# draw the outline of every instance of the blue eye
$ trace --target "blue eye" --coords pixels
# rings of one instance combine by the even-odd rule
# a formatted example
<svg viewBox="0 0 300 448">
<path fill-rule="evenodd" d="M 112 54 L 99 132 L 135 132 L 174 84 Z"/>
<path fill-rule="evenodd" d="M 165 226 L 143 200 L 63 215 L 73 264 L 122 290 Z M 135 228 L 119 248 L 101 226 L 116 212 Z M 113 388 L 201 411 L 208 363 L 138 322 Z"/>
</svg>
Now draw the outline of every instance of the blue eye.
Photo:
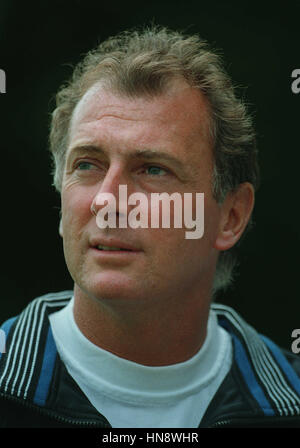
<svg viewBox="0 0 300 448">
<path fill-rule="evenodd" d="M 89 170 L 92 166 L 92 164 L 88 162 L 80 162 L 77 166 L 78 169 L 81 170 Z"/>
<path fill-rule="evenodd" d="M 166 170 L 158 166 L 153 166 L 155 165 L 147 167 L 148 174 L 153 175 L 164 175 L 166 174 Z"/>
</svg>

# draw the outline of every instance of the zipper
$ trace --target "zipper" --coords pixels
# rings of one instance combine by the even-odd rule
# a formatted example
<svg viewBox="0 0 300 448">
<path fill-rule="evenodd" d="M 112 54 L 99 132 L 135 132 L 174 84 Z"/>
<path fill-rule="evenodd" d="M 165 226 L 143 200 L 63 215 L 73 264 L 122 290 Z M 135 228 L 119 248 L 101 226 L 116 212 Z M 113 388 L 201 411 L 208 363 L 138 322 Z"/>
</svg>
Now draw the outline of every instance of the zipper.
<svg viewBox="0 0 300 448">
<path fill-rule="evenodd" d="M 111 428 L 111 426 L 107 420 L 103 416 L 103 418 L 100 417 L 103 422 L 100 422 L 96 420 L 82 420 L 74 418 L 70 418 L 62 416 L 48 409 L 43 408 L 30 402 L 24 401 L 16 397 L 7 395 L 0 393 L 0 398 L 17 403 L 20 406 L 24 406 L 29 409 L 34 411 L 43 416 L 45 416 L 57 421 L 68 424 L 77 426 L 101 428 Z"/>
<path fill-rule="evenodd" d="M 108 421 L 104 417 L 100 417 L 103 422 L 100 422 L 96 420 L 82 420 L 74 418 L 70 418 L 59 415 L 54 412 L 29 402 L 24 401 L 16 397 L 3 394 L 0 393 L 0 397 L 6 400 L 13 401 L 19 405 L 23 406 L 51 419 L 63 423 L 70 424 L 75 426 L 101 428 L 112 428 Z M 257 424 L 261 427 L 264 427 L 260 425 L 264 422 L 269 425 L 270 423 L 281 424 L 284 422 L 290 423 L 298 423 L 294 427 L 300 428 L 300 416 L 294 417 L 278 417 L 252 418 L 236 418 L 220 420 L 207 427 L 209 428 L 236 427 L 258 427 L 254 425 Z"/>
<path fill-rule="evenodd" d="M 229 427 L 254 427 L 252 428 L 259 427 L 264 427 L 262 424 L 266 423 L 266 427 L 269 427 L 270 423 L 276 425 L 280 427 L 284 427 L 284 422 L 291 424 L 295 423 L 295 428 L 300 428 L 300 419 L 299 415 L 294 417 L 276 417 L 254 418 L 238 418 L 226 419 L 218 421 L 207 427 L 210 428 L 219 428 L 228 426 Z"/>
</svg>

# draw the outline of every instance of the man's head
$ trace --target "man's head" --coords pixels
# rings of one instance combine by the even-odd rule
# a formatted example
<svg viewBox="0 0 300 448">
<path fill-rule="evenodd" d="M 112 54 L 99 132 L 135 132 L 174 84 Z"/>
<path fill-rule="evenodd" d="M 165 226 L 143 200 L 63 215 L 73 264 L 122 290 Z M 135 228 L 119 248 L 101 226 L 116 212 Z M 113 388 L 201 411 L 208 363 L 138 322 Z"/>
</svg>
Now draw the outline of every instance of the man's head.
<svg viewBox="0 0 300 448">
<path fill-rule="evenodd" d="M 197 36 L 186 37 L 179 33 L 162 28 L 153 28 L 142 31 L 126 32 L 103 43 L 95 50 L 89 53 L 81 64 L 76 68 L 72 80 L 57 94 L 57 107 L 53 114 L 50 141 L 55 162 L 54 185 L 61 192 L 63 175 L 65 168 L 66 152 L 70 142 L 71 122 L 75 108 L 87 92 L 100 81 L 103 91 L 131 101 L 151 102 L 166 95 L 176 95 L 176 89 L 171 90 L 173 85 L 184 85 L 201 92 L 203 105 L 205 104 L 207 123 L 207 134 L 211 149 L 212 162 L 210 179 L 212 195 L 218 204 L 222 204 L 229 193 L 236 191 L 239 185 L 249 181 L 255 188 L 257 184 L 258 171 L 256 160 L 255 140 L 251 122 L 242 103 L 236 98 L 230 81 L 223 69 L 219 57 L 208 48 L 207 44 Z M 214 283 L 215 291 L 229 282 L 233 265 L 233 260 L 228 252 L 220 252 Z M 203 112 L 199 109 L 199 119 Z M 201 144 L 199 133 L 199 152 Z"/>
</svg>

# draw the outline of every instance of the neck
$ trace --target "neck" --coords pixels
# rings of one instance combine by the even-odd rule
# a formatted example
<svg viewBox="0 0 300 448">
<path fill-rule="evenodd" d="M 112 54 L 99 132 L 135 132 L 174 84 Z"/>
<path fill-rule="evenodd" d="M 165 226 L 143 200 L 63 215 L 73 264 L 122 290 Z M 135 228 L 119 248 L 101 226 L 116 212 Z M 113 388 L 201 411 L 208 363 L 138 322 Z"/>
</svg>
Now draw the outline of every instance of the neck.
<svg viewBox="0 0 300 448">
<path fill-rule="evenodd" d="M 74 319 L 81 332 L 94 344 L 121 357 L 143 365 L 154 366 L 170 365 L 185 361 L 195 355 L 203 345 L 206 335 L 210 301 L 208 295 L 198 293 L 196 297 L 172 298 L 165 300 L 151 300 L 151 304 L 141 306 L 128 302 L 120 304 L 112 300 L 107 301 L 90 297 L 83 292 L 76 284 L 74 290 Z"/>
</svg>

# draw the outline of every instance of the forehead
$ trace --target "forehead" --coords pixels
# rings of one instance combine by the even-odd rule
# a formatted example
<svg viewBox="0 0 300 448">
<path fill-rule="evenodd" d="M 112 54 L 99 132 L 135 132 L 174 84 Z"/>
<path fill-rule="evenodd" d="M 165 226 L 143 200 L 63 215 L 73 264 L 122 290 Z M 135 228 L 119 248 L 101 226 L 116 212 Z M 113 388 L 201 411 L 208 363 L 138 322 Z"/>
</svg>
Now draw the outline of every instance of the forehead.
<svg viewBox="0 0 300 448">
<path fill-rule="evenodd" d="M 73 113 L 70 128 L 69 141 L 71 146 L 78 144 L 85 144 L 102 145 L 107 138 L 116 143 L 120 140 L 123 146 L 125 140 L 131 145 L 145 146 L 151 145 L 155 147 L 160 146 L 173 151 L 183 147 L 199 146 L 198 148 L 211 146 L 211 138 L 209 130 L 210 117 L 208 101 L 200 91 L 191 87 L 183 81 L 174 81 L 165 93 L 151 97 L 140 96 L 132 98 L 114 93 L 99 83 L 90 88 L 77 105 Z"/>
</svg>

